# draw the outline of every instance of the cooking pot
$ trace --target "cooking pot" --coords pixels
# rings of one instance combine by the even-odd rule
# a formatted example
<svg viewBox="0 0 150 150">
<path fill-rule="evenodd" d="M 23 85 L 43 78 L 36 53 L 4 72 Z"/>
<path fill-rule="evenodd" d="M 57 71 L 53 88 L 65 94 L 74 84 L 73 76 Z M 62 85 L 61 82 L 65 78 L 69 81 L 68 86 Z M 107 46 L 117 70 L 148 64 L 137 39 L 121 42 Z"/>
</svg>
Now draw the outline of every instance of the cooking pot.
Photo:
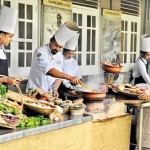
<svg viewBox="0 0 150 150">
<path fill-rule="evenodd" d="M 101 62 L 102 69 L 106 72 L 113 73 L 119 73 L 121 70 L 123 66 L 119 65 L 115 65 L 109 64 L 105 62 Z"/>
<path fill-rule="evenodd" d="M 106 95 L 106 93 L 104 92 L 90 92 L 84 91 L 80 91 L 82 94 L 83 99 L 86 100 L 101 100 L 105 99 Z"/>
<path fill-rule="evenodd" d="M 98 88 L 95 89 L 94 87 L 94 89 L 97 91 L 93 91 L 89 89 L 79 86 L 76 86 L 76 92 L 80 93 L 81 94 L 83 99 L 86 101 L 97 100 L 95 101 L 100 100 L 101 100 L 105 99 L 107 91 L 108 91 L 108 87 L 104 84 L 101 83 Z"/>
</svg>

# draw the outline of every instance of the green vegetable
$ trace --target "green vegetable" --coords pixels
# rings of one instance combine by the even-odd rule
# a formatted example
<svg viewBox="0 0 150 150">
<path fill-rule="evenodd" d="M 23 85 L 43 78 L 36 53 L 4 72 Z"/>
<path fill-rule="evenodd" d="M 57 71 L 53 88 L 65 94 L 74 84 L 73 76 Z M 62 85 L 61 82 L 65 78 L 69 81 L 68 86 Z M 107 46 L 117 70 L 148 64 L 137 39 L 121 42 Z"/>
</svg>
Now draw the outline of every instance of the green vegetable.
<svg viewBox="0 0 150 150">
<path fill-rule="evenodd" d="M 29 88 L 27 92 L 28 94 L 32 96 L 35 92 L 37 90 L 33 88 Z"/>
<path fill-rule="evenodd" d="M 6 97 L 7 87 L 1 83 L 0 84 L 0 95 L 2 99 L 6 99 L 7 95 Z"/>
<path fill-rule="evenodd" d="M 16 126 L 22 128 L 27 128 L 25 127 L 30 128 L 35 127 L 43 125 L 46 125 L 50 123 L 50 122 L 49 118 L 47 118 L 41 115 L 39 115 L 34 117 L 32 116 L 33 117 L 28 117 L 25 119 L 20 121 L 18 125 Z"/>
<path fill-rule="evenodd" d="M 17 115 L 17 109 L 15 108 L 13 108 L 13 114 L 16 115 Z"/>
</svg>

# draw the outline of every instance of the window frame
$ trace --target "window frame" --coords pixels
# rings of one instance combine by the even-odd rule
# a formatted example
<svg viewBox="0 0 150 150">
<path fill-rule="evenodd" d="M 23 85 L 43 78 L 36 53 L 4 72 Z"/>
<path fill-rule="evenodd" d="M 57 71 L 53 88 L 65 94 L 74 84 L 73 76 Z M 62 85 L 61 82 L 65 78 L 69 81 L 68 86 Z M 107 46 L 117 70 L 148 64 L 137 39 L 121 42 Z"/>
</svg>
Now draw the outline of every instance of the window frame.
<svg viewBox="0 0 150 150">
<path fill-rule="evenodd" d="M 88 75 L 99 74 L 101 69 L 100 68 L 100 39 L 99 41 L 100 33 L 100 29 L 99 25 L 100 21 L 100 11 L 99 9 L 89 8 L 82 6 L 73 5 L 72 8 L 72 14 L 75 13 L 80 14 L 78 13 L 82 14 L 82 18 L 84 19 L 82 26 L 79 26 L 79 28 L 82 28 L 82 35 L 85 35 L 83 36 L 82 37 L 82 51 L 80 52 L 79 53 L 78 49 L 77 47 L 76 55 L 81 54 L 81 64 L 83 64 L 79 66 L 82 75 Z M 87 29 L 90 29 L 90 27 L 87 27 L 86 22 L 87 24 L 87 15 L 91 15 L 94 16 L 94 14 L 97 18 L 96 19 L 96 38 L 95 44 L 96 42 L 95 49 L 95 65 L 86 65 L 87 58 L 86 54 L 88 53 L 91 54 L 94 52 L 87 52 L 86 44 L 87 34 Z M 78 57 L 77 60 L 78 62 Z"/>
<path fill-rule="evenodd" d="M 121 42 L 121 51 L 122 49 L 121 55 L 125 53 L 127 54 L 126 57 L 126 63 L 123 63 L 123 67 L 124 66 L 122 70 L 123 72 L 125 71 L 132 70 L 134 65 L 135 61 L 131 63 L 130 61 L 131 59 L 130 60 L 131 55 L 129 55 L 134 53 L 135 55 L 135 60 L 139 57 L 140 53 L 140 32 L 139 32 L 141 28 L 141 21 L 140 23 L 141 19 L 140 16 L 136 17 L 138 16 L 133 16 L 125 14 L 122 14 L 122 21 L 127 21 L 127 31 L 123 31 L 122 29 L 121 33 L 124 34 L 125 32 L 126 36 L 126 40 L 125 44 L 124 42 Z M 132 41 L 131 36 L 132 34 L 136 34 L 137 38 L 136 47 L 136 51 L 134 52 L 131 51 L 131 45 L 135 44 L 131 42 L 133 42 L 135 41 Z M 137 32 L 132 32 L 131 29 L 131 24 L 132 22 L 136 22 L 137 24 Z M 123 51 L 123 49 L 126 49 L 126 51 Z"/>
</svg>

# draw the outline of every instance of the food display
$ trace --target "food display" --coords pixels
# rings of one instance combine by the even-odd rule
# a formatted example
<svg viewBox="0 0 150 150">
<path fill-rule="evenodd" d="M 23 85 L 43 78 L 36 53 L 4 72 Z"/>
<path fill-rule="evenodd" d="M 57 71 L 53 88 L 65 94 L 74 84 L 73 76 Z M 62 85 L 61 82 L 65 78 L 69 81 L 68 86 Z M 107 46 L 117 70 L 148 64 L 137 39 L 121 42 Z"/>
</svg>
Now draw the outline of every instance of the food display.
<svg viewBox="0 0 150 150">
<path fill-rule="evenodd" d="M 0 126 L 10 128 L 15 129 L 17 125 L 22 118 L 22 108 L 17 104 L 6 99 L 3 100 L 2 98 L 0 101 Z"/>
<path fill-rule="evenodd" d="M 6 86 L 0 83 L 0 98 L 2 99 L 6 99 Z"/>
<path fill-rule="evenodd" d="M 50 92 L 45 92 L 44 89 L 40 88 L 32 88 L 28 89 L 28 90 L 26 95 L 29 97 L 35 98 L 41 100 L 45 100 L 52 99 L 53 98 L 53 94 Z"/>
<path fill-rule="evenodd" d="M 69 108 L 70 106 L 73 102 L 70 100 L 64 100 L 66 101 L 62 101 L 59 105 L 63 110 L 63 113 L 68 113 L 69 112 Z"/>
<path fill-rule="evenodd" d="M 8 98 L 14 100 L 19 101 L 17 102 L 21 102 L 22 99 L 24 103 L 24 106 L 40 114 L 44 115 L 48 115 L 48 114 L 52 113 L 55 107 L 55 106 L 46 101 L 38 100 L 32 97 L 29 97 L 25 95 L 21 95 L 18 93 L 8 90 L 7 95 Z"/>
<path fill-rule="evenodd" d="M 7 89 L 5 85 L 1 84 L 0 85 L 0 126 L 10 128 L 15 129 L 17 125 L 22 118 L 22 106 L 18 105 L 18 104 L 7 99 L 7 94 L 6 96 Z"/>
<path fill-rule="evenodd" d="M 136 94 L 138 94 L 142 91 L 137 87 L 130 84 L 122 83 L 116 86 L 113 85 L 114 88 L 119 91 L 131 93 Z"/>
<path fill-rule="evenodd" d="M 41 116 L 43 115 L 39 115 L 37 116 L 27 117 L 21 120 L 17 126 L 17 127 L 24 128 L 31 128 L 39 126 L 46 125 L 50 123 L 50 119 L 47 117 Z"/>
<path fill-rule="evenodd" d="M 85 111 L 86 105 L 82 103 L 72 103 L 74 104 L 70 105 L 70 114 L 74 116 L 83 115 L 83 114 Z"/>
<path fill-rule="evenodd" d="M 143 91 L 141 89 L 135 86 L 134 86 L 130 84 L 122 83 L 118 85 L 112 85 L 112 87 L 113 91 L 118 92 L 119 92 L 124 95 L 126 95 L 133 98 L 137 98 L 138 100 L 138 95 Z"/>
</svg>

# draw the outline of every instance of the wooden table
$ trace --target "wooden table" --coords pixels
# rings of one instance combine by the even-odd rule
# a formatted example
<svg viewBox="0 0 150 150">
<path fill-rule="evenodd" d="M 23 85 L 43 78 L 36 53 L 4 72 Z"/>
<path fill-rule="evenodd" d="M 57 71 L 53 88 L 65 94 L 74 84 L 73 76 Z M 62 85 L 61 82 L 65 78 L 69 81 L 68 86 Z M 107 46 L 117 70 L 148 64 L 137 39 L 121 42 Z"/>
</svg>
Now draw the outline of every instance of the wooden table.
<svg viewBox="0 0 150 150">
<path fill-rule="evenodd" d="M 117 99 L 115 100 L 123 102 L 128 105 L 132 105 L 139 108 L 140 110 L 140 119 L 139 130 L 138 145 L 137 143 L 138 149 L 138 150 L 142 150 L 142 135 L 143 121 L 143 108 L 146 107 L 150 107 L 150 100 L 147 101 L 143 100 L 135 100 L 131 99 L 133 100 L 121 99 Z"/>
</svg>

